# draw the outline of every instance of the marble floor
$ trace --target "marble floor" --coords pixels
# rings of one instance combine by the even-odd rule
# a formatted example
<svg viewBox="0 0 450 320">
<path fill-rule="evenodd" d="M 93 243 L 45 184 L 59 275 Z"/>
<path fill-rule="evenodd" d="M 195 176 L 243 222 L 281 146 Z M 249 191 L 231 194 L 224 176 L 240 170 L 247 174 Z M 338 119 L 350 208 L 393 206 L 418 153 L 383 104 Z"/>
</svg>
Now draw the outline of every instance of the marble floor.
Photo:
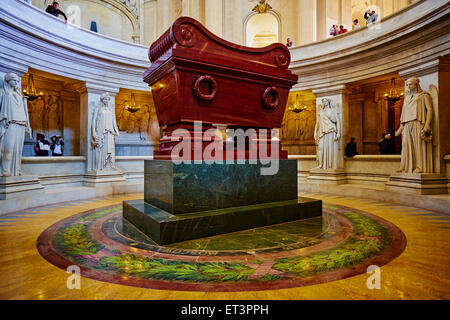
<svg viewBox="0 0 450 320">
<path fill-rule="evenodd" d="M 45 229 L 59 221 L 79 213 L 114 205 L 119 205 L 122 201 L 142 198 L 142 193 L 124 196 L 117 196 L 65 203 L 27 210 L 0 216 L 0 299 L 225 299 L 361 299 L 450 299 L 450 248 L 450 216 L 417 208 L 361 199 L 313 194 L 300 194 L 305 196 L 323 200 L 327 204 L 333 204 L 355 208 L 385 219 L 401 229 L 407 240 L 407 247 L 400 256 L 381 267 L 381 289 L 369 290 L 366 285 L 368 275 L 363 273 L 349 278 L 313 285 L 286 289 L 255 291 L 227 292 L 203 292 L 160 290 L 127 286 L 94 280 L 82 277 L 80 290 L 68 290 L 66 284 L 68 273 L 50 263 L 41 256 L 36 247 L 37 239 Z"/>
</svg>

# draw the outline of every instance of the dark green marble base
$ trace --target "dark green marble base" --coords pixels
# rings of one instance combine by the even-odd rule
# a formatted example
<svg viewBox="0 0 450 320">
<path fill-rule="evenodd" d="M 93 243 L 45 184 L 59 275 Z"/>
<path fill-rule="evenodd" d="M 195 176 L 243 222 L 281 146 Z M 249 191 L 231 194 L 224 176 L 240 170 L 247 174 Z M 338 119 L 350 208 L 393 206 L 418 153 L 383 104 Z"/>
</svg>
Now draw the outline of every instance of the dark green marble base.
<svg viewBox="0 0 450 320">
<path fill-rule="evenodd" d="M 291 200 L 297 199 L 297 160 L 278 160 L 278 172 L 274 175 L 262 175 L 260 170 L 263 166 L 259 161 L 255 164 L 250 164 L 248 160 L 243 164 L 208 164 L 204 163 L 198 164 L 182 164 L 176 165 L 171 161 L 145 160 L 144 180 L 145 190 L 144 198 L 147 203 L 174 214 L 182 214 L 227 208 Z"/>
<path fill-rule="evenodd" d="M 271 203 L 259 204 L 214 210 L 179 215 L 175 215 L 151 205 L 142 200 L 123 201 L 123 218 L 135 226 L 158 244 L 162 245 L 209 236 L 288 222 L 314 217 L 322 215 L 322 201 L 305 198 L 297 198 L 299 199 Z"/>
</svg>

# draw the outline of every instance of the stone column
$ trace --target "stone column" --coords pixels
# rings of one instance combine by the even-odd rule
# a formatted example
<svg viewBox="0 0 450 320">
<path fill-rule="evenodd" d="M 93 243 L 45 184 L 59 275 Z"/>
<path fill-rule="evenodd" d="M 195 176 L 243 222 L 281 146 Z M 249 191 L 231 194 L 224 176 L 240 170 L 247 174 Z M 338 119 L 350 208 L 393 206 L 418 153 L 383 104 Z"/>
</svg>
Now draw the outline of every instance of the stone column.
<svg viewBox="0 0 450 320">
<path fill-rule="evenodd" d="M 344 25 L 345 28 L 347 28 L 348 32 L 352 30 L 352 21 L 353 23 L 352 16 L 352 0 L 341 0 L 340 15 L 340 24 Z"/>
<path fill-rule="evenodd" d="M 64 139 L 64 156 L 80 156 L 80 131 L 79 133 L 80 125 L 80 111 L 79 107 L 80 103 L 79 96 L 77 92 L 70 92 L 65 90 L 61 91 L 62 111 L 62 135 Z"/>
<path fill-rule="evenodd" d="M 82 85 L 75 89 L 80 95 L 80 154 L 86 157 L 86 170 L 84 182 L 85 186 L 95 187 L 99 185 L 109 186 L 113 183 L 121 183 L 126 182 L 122 172 L 118 170 L 98 171 L 93 171 L 93 149 L 91 143 L 91 130 L 93 113 L 96 107 L 100 102 L 100 97 L 104 92 L 109 92 L 111 99 L 111 104 L 115 110 L 115 95 L 119 92 L 118 88 L 105 87 L 97 84 L 85 83 Z"/>
<path fill-rule="evenodd" d="M 322 40 L 332 36 L 329 35 L 329 31 L 332 25 L 344 25 L 350 32 L 352 28 L 352 0 L 316 0 L 317 24 L 317 40 Z"/>
<path fill-rule="evenodd" d="M 348 123 L 352 125 L 348 127 L 348 138 L 355 137 L 357 144 L 357 150 L 360 154 L 364 153 L 364 132 L 363 127 L 364 111 L 363 109 L 364 105 L 364 101 L 366 97 L 365 93 L 359 93 L 349 96 L 349 102 Z"/>
<path fill-rule="evenodd" d="M 345 170 L 344 155 L 346 143 L 348 142 L 349 138 L 348 134 L 349 130 L 349 98 L 348 98 L 350 91 L 345 84 L 321 89 L 316 89 L 312 91 L 316 98 L 316 112 L 320 111 L 318 106 L 322 104 L 322 99 L 327 98 L 331 100 L 331 104 L 338 109 L 338 114 L 340 118 L 341 127 L 340 138 L 338 142 L 338 159 L 336 168 L 332 169 L 322 169 L 316 168 L 310 171 L 310 175 L 308 177 L 308 182 L 326 184 L 345 184 L 347 181 Z"/>
<path fill-rule="evenodd" d="M 191 17 L 197 20 L 204 25 L 205 21 L 205 1 L 203 0 L 182 0 L 182 15 Z"/>
<path fill-rule="evenodd" d="M 223 37 L 224 30 L 223 29 L 223 0 L 209 0 L 205 2 L 205 27 L 219 37 Z"/>
<path fill-rule="evenodd" d="M 331 26 L 332 25 L 328 26 L 327 15 L 327 0 L 317 0 L 316 10 L 317 14 L 316 28 L 317 32 L 317 39 L 318 41 L 326 39 L 329 35 L 329 30 Z"/>
<path fill-rule="evenodd" d="M 157 23 L 156 25 L 157 29 L 156 40 L 171 26 L 175 19 L 181 15 L 182 11 L 182 7 L 181 0 L 157 0 L 156 11 L 156 16 Z"/>
<path fill-rule="evenodd" d="M 423 65 L 400 71 L 399 74 L 405 81 L 410 78 L 414 77 L 419 79 L 422 90 L 430 93 L 433 107 L 433 119 L 431 125 L 432 132 L 433 158 L 433 173 L 399 173 L 391 176 L 389 181 L 386 185 L 386 189 L 403 192 L 419 194 L 448 194 L 447 178 L 450 174 L 446 169 L 444 157 L 450 153 L 450 132 L 447 127 L 450 122 L 450 109 L 447 104 L 450 98 L 450 93 L 448 89 L 450 73 L 450 57 L 441 57 Z"/>
<path fill-rule="evenodd" d="M 317 40 L 317 5 L 316 1 L 306 0 L 298 0 L 298 38 L 298 42 L 295 42 L 295 46 L 310 43 Z"/>
<path fill-rule="evenodd" d="M 148 46 L 152 43 L 157 40 L 157 0 L 144 0 L 143 7 L 141 10 L 143 29 L 143 37 L 142 37 L 144 45 Z"/>
</svg>

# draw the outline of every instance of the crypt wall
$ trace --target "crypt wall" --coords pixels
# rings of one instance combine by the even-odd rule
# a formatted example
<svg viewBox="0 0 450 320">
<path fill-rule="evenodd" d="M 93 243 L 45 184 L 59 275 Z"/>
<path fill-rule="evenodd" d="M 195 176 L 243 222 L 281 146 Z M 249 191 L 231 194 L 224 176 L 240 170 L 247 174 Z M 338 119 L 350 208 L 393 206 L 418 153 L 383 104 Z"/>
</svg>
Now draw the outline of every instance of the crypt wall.
<svg viewBox="0 0 450 320">
<path fill-rule="evenodd" d="M 64 150 L 64 156 L 80 156 L 80 94 L 73 88 L 78 82 L 74 80 L 49 74 L 32 69 L 22 77 L 22 90 L 28 90 L 30 75 L 33 76 L 36 93 L 42 93 L 41 97 L 33 101 L 28 101 L 28 109 L 31 126 L 33 131 L 32 138 L 26 137 L 23 156 L 34 156 L 33 147 L 36 143 L 36 133 L 44 134 L 47 140 L 56 134 L 61 135 L 65 143 Z M 121 88 L 115 99 L 115 112 L 120 135 L 116 140 L 116 156 L 149 156 L 153 154 L 153 148 L 159 144 L 160 130 L 151 93 Z M 125 105 L 130 103 L 132 92 L 135 97 L 136 104 L 142 107 L 135 114 L 125 110 Z"/>
<path fill-rule="evenodd" d="M 405 92 L 405 83 L 403 79 L 397 75 L 393 74 L 375 78 L 349 84 L 351 91 L 349 95 L 349 129 L 348 136 L 356 138 L 358 148 L 357 151 L 361 154 L 379 154 L 377 142 L 380 140 L 383 134 L 388 133 L 388 105 L 384 95 L 389 93 L 391 89 L 391 82 L 392 78 L 396 78 L 395 89 L 399 95 Z M 395 104 L 395 127 L 398 128 L 400 124 L 400 117 L 404 99 L 402 96 Z M 396 154 L 400 154 L 401 146 L 401 139 L 397 139 L 397 145 Z"/>
<path fill-rule="evenodd" d="M 181 16 L 189 16 L 198 20 L 214 33 L 229 41 L 243 45 L 252 43 L 246 37 L 248 21 L 257 13 L 251 10 L 258 4 L 260 0 L 107 0 L 59 0 L 61 8 L 68 16 L 70 22 L 89 30 L 92 22 L 95 22 L 99 33 L 127 41 L 149 45 L 159 37 L 170 25 L 172 21 Z M 379 13 L 380 20 L 398 11 L 419 0 L 267 0 L 270 8 L 267 13 L 278 20 L 279 24 L 277 36 L 270 38 L 283 43 L 289 36 L 296 46 L 329 38 L 329 28 L 334 24 L 343 25 L 350 31 L 353 19 L 359 19 L 361 26 L 365 26 L 364 12 L 369 8 Z M 31 0 L 34 5 L 44 10 L 51 1 L 41 0 Z M 259 33 L 263 37 L 265 31 L 263 27 Z"/>
<path fill-rule="evenodd" d="M 25 145 L 23 152 L 23 156 L 34 156 L 34 152 L 33 147 L 36 143 L 36 135 L 39 133 L 44 134 L 47 140 L 56 135 L 62 135 L 64 142 L 64 154 L 67 156 L 80 156 L 80 98 L 77 92 L 70 91 L 67 86 L 76 82 L 66 78 L 53 76 L 33 69 L 22 77 L 22 90 L 27 90 L 31 74 L 33 76 L 36 93 L 42 93 L 41 97 L 33 101 L 28 101 L 28 110 L 32 132 L 32 138 L 26 136 Z"/>
<path fill-rule="evenodd" d="M 449 118 L 448 103 L 448 92 L 441 89 L 448 85 L 448 67 L 449 43 L 447 11 L 449 5 L 444 1 L 423 0 L 382 20 L 377 28 L 362 27 L 359 31 L 291 49 L 291 70 L 299 75 L 299 82 L 294 88 L 287 106 L 294 105 L 297 100 L 306 105 L 307 109 L 298 114 L 287 115 L 279 135 L 291 144 L 290 157 L 298 160 L 300 187 L 312 186 L 307 180 L 316 163 L 314 152 L 315 147 L 311 137 L 312 124 L 308 128 L 294 125 L 312 117 L 317 105 L 323 97 L 329 97 L 335 105 L 339 103 L 343 108 L 343 117 L 346 129 L 341 143 L 346 143 L 351 136 L 361 137 L 357 145 L 364 154 L 345 161 L 345 182 L 349 184 L 366 184 L 384 188 L 400 163 L 400 155 L 379 156 L 374 148 L 374 138 L 378 139 L 385 126 L 382 97 L 392 75 L 396 76 L 396 87 L 404 89 L 404 80 L 412 76 L 420 78 L 422 87 L 427 91 L 432 84 L 440 90 L 435 110 L 435 172 L 448 177 L 450 165 L 447 122 Z M 73 99 L 73 104 L 78 104 L 78 111 L 71 116 L 70 121 L 79 121 L 79 141 L 73 149 L 73 157 L 59 160 L 48 158 L 23 157 L 25 172 L 40 172 L 39 180 L 45 188 L 67 186 L 65 176 L 76 175 L 71 181 L 72 185 L 83 186 L 91 154 L 89 148 L 89 123 L 93 108 L 99 101 L 100 95 L 107 91 L 111 93 L 117 117 L 121 118 L 121 101 L 127 100 L 131 91 L 135 92 L 137 102 L 140 94 L 144 92 L 143 103 L 149 102 L 149 88 L 142 81 L 142 74 L 150 64 L 147 55 L 148 47 L 121 41 L 96 33 L 64 25 L 61 20 L 48 15 L 22 1 L 6 0 L 0 9 L 0 18 L 2 53 L 0 57 L 0 76 L 12 71 L 20 75 L 25 85 L 29 71 L 35 75 L 35 82 L 39 84 L 40 76 L 50 79 L 44 91 L 51 91 L 52 87 L 64 86 L 60 92 L 68 92 L 70 97 L 58 96 L 62 101 Z M 120 123 L 121 130 L 117 149 L 117 165 L 127 179 L 123 186 L 95 188 L 98 195 L 142 190 L 143 170 L 143 160 L 150 159 L 152 133 L 145 139 L 145 129 L 135 124 L 131 130 Z M 127 137 L 144 145 L 145 155 L 120 155 L 120 142 Z M 147 123 L 145 112 L 139 114 L 142 110 L 135 114 L 137 123 Z M 5 204 L 0 211 L 17 208 L 17 201 L 10 206 Z M 359 129 L 366 125 L 371 128 L 369 137 Z M 58 179 L 52 176 L 52 166 L 56 166 L 60 175 Z M 74 196 L 92 196 L 92 192 L 86 192 Z M 67 127 L 78 126 L 74 123 L 66 123 Z M 71 114 L 64 108 L 64 115 Z M 63 135 L 67 132 L 63 126 Z M 48 196 L 45 201 L 52 201 Z"/>
<path fill-rule="evenodd" d="M 378 143 L 384 133 L 388 133 L 388 105 L 384 95 L 390 92 L 392 79 L 395 78 L 395 88 L 398 94 L 404 94 L 405 88 L 404 80 L 396 74 L 387 74 L 376 78 L 371 78 L 347 84 L 349 90 L 348 105 L 348 137 L 355 137 L 357 145 L 357 150 L 359 154 L 375 155 L 379 153 Z M 316 150 L 314 139 L 314 129 L 316 121 L 316 96 L 310 91 L 292 91 L 289 96 L 280 135 L 285 150 L 288 150 L 289 154 L 315 154 Z M 398 128 L 400 123 L 400 116 L 404 100 L 402 96 L 395 104 L 395 127 Z M 395 154 L 400 154 L 401 146 L 401 139 L 397 138 L 397 149 Z M 291 111 L 298 106 L 302 111 L 298 113 Z"/>
<path fill-rule="evenodd" d="M 121 156 L 149 156 L 153 154 L 153 149 L 159 145 L 160 133 L 160 129 L 152 96 L 150 92 L 135 91 L 127 89 L 121 89 L 116 96 L 115 103 L 116 120 L 121 135 L 116 140 L 116 155 Z M 131 104 L 131 94 L 134 94 L 136 105 L 141 107 L 137 112 L 133 113 L 126 110 L 125 106 Z"/>
<path fill-rule="evenodd" d="M 449 35 L 444 31 L 448 26 L 448 19 L 445 18 L 448 1 L 420 1 L 402 11 L 385 18 L 376 26 L 362 28 L 358 31 L 328 40 L 291 49 L 292 60 L 291 68 L 299 77 L 299 81 L 294 90 L 312 90 L 318 105 L 323 98 L 330 99 L 332 105 L 338 108 L 343 126 L 341 138 L 336 142 L 342 159 L 346 143 L 354 136 L 358 139 L 361 155 L 345 159 L 337 172 L 318 172 L 315 168 L 317 164 L 314 156 L 299 156 L 299 175 L 305 183 L 298 185 L 303 190 L 318 192 L 327 189 L 320 183 L 343 184 L 346 188 L 335 188 L 336 192 L 357 194 L 367 197 L 374 197 L 371 186 L 379 188 L 376 193 L 389 198 L 389 191 L 409 192 L 419 194 L 448 192 L 448 174 L 445 163 L 450 151 L 448 143 L 449 137 L 448 126 L 449 112 L 446 88 L 450 58 Z M 432 130 L 429 145 L 432 150 L 433 170 L 428 176 L 408 174 L 404 172 L 396 172 L 400 167 L 400 155 L 377 155 L 376 142 L 386 130 L 387 107 L 383 96 L 388 87 L 392 76 L 396 78 L 397 92 L 407 92 L 403 82 L 410 78 L 417 78 L 423 90 L 429 93 L 432 105 Z M 397 130 L 402 101 L 396 103 L 395 130 Z"/>
<path fill-rule="evenodd" d="M 140 22 L 139 1 L 135 0 L 62 0 L 58 1 L 61 10 L 65 13 L 68 18 L 68 22 L 72 24 L 92 31 L 97 30 L 98 33 L 127 41 L 139 43 L 141 33 Z M 39 0 L 33 0 L 32 3 L 36 6 L 44 10 L 53 1 Z"/>
<path fill-rule="evenodd" d="M 396 12 L 417 1 L 412 0 L 373 0 L 369 1 L 365 0 L 352 0 L 352 19 L 358 19 L 362 25 L 366 25 L 365 24 L 364 14 L 369 8 L 379 13 L 379 17 L 382 19 L 387 16 Z"/>
<path fill-rule="evenodd" d="M 279 135 L 283 145 L 283 149 L 288 151 L 289 154 L 314 154 L 316 149 L 314 139 L 314 129 L 316 121 L 316 98 L 311 91 L 298 91 L 294 92 L 291 92 L 289 96 L 283 120 Z M 291 111 L 296 107 L 300 108 L 301 112 L 298 113 Z"/>
</svg>

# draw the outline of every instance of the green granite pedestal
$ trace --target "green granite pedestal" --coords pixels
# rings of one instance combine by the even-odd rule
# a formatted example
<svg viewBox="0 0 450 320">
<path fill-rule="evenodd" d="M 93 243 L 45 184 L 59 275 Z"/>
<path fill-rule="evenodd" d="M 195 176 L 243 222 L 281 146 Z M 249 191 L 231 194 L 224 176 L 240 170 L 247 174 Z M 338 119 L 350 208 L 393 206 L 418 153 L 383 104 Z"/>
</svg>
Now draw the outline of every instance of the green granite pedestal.
<svg viewBox="0 0 450 320">
<path fill-rule="evenodd" d="M 185 164 L 175 165 L 172 161 L 149 160 L 145 162 L 145 200 L 123 201 L 123 218 L 132 224 L 160 245 L 259 227 L 304 219 L 322 215 L 322 201 L 297 197 L 297 160 L 279 160 L 279 169 L 276 175 L 261 175 L 261 163 L 251 164 L 247 162 L 243 164 Z"/>
</svg>

